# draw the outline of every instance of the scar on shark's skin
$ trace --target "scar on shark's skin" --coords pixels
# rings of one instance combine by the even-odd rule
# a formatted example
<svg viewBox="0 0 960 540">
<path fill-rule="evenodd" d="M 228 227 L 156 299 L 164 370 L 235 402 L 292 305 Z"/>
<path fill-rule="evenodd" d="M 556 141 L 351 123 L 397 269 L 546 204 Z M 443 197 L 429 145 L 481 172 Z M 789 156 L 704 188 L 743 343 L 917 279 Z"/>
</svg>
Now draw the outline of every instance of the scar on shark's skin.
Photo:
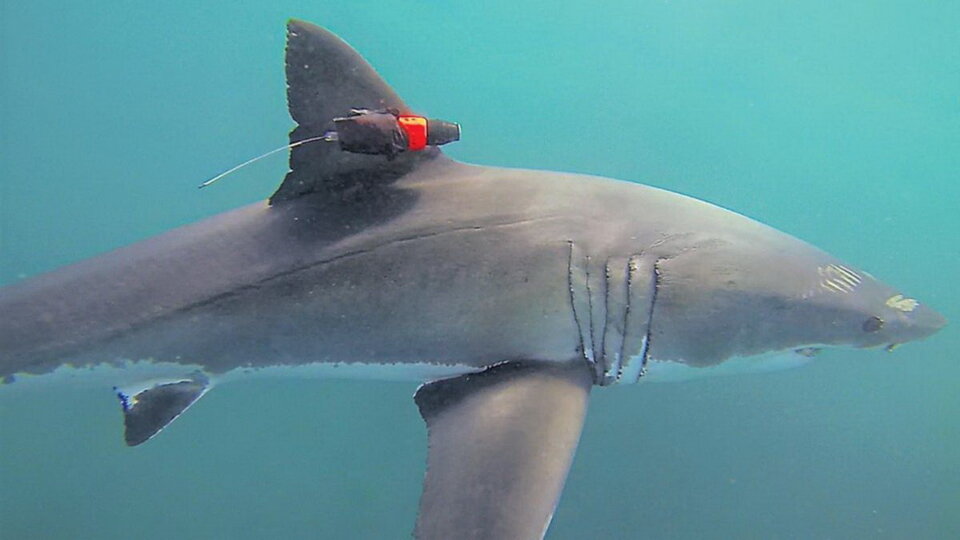
<svg viewBox="0 0 960 540">
<path fill-rule="evenodd" d="M 296 127 L 290 134 L 290 170 L 270 198 L 0 290 L 0 334 L 0 380 L 24 389 L 39 380 L 90 381 L 114 389 L 123 411 L 125 443 L 145 444 L 216 385 L 249 376 L 347 377 L 421 382 L 414 399 L 427 428 L 427 467 L 414 535 L 422 540 L 541 538 L 549 525 L 578 443 L 592 387 L 781 368 L 802 363 L 829 347 L 892 347 L 932 335 L 946 323 L 937 312 L 809 244 L 715 205 L 641 184 L 565 173 L 474 166 L 447 159 L 433 143 L 458 139 L 460 130 L 413 112 L 358 53 L 330 32 L 301 20 L 288 22 L 286 57 L 287 104 Z"/>
<path fill-rule="evenodd" d="M 904 312 L 912 312 L 919 306 L 919 302 L 911 298 L 906 298 L 901 294 L 897 294 L 887 299 L 885 303 L 888 307 Z"/>
</svg>

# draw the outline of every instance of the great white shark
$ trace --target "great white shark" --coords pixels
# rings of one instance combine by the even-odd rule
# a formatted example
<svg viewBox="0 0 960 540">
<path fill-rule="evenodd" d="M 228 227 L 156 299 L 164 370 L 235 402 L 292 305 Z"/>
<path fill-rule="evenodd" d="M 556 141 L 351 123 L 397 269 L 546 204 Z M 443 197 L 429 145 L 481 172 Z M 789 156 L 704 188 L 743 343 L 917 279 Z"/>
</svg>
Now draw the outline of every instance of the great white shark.
<svg viewBox="0 0 960 540">
<path fill-rule="evenodd" d="M 467 165 L 447 158 L 436 147 L 391 157 L 350 154 L 325 141 L 291 148 L 289 173 L 269 200 L 243 207 L 0 290 L 0 377 L 6 385 L 39 385 L 40 380 L 94 380 L 113 387 L 121 401 L 127 445 L 139 445 L 155 435 L 217 383 L 260 375 L 359 377 L 420 381 L 414 400 L 428 428 L 428 461 L 415 536 L 422 539 L 543 537 L 557 503 L 580 436 L 591 388 L 742 370 L 767 369 L 801 363 L 828 347 L 892 347 L 931 335 L 946 323 L 932 308 L 811 245 L 741 215 L 695 199 L 640 184 L 590 176 Z M 331 33 L 307 22 L 288 22 L 286 60 L 289 112 L 298 126 L 289 134 L 292 143 L 323 135 L 351 109 L 410 109 L 354 50 Z"/>
</svg>

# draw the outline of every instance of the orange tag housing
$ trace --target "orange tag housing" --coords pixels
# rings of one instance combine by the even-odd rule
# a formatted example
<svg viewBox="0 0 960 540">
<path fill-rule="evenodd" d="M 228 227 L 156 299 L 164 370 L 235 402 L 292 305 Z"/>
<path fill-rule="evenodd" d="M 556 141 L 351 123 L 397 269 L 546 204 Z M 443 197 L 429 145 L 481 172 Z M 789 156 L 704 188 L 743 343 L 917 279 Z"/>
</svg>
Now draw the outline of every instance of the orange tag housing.
<svg viewBox="0 0 960 540">
<path fill-rule="evenodd" d="M 408 141 L 407 149 L 412 151 L 423 150 L 427 145 L 427 119 L 423 117 L 411 115 L 400 115 L 397 120 L 400 127 L 405 131 Z"/>
</svg>

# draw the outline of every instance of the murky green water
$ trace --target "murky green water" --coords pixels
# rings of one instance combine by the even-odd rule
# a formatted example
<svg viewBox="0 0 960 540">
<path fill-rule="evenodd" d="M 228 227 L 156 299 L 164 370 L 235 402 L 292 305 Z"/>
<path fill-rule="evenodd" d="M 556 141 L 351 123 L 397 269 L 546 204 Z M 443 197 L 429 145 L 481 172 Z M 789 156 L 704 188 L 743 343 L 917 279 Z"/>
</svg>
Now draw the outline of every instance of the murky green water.
<svg viewBox="0 0 960 540">
<path fill-rule="evenodd" d="M 572 4 L 545 2 L 0 2 L 0 282 L 8 283 L 270 195 L 286 169 L 283 157 L 256 165 L 205 191 L 194 187 L 207 176 L 285 142 L 291 123 L 286 113 L 282 61 L 285 18 L 295 16 L 328 26 L 358 48 L 411 105 L 429 114 L 462 122 L 464 138 L 448 152 L 470 162 L 595 173 L 654 184 L 733 208 L 825 248 L 938 308 L 954 323 L 937 336 L 894 352 L 831 353 L 804 369 L 779 373 L 597 391 L 574 468 L 548 538 L 957 538 L 960 534 L 960 377 L 956 352 L 960 267 L 960 5 L 955 2 L 583 2 Z M 406 538 L 413 524 L 425 452 L 424 430 L 411 400 L 414 385 L 339 381 L 266 381 L 219 387 L 157 439 L 133 450 L 122 446 L 120 410 L 109 388 L 58 388 L 42 394 L 0 388 L 0 538 Z"/>
</svg>

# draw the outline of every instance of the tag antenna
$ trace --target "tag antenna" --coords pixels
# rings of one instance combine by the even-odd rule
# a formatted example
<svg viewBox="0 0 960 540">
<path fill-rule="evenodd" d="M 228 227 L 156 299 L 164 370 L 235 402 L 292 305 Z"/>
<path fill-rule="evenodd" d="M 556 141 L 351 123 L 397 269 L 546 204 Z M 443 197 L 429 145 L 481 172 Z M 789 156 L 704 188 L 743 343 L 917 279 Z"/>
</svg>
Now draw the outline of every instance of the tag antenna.
<svg viewBox="0 0 960 540">
<path fill-rule="evenodd" d="M 208 186 L 240 169 L 279 152 L 297 147 L 311 142 L 320 141 L 326 141 L 337 140 L 328 134 L 313 137 L 288 144 L 272 150 L 248 160 L 225 171 L 207 180 L 199 185 L 198 188 L 203 188 Z"/>
</svg>

